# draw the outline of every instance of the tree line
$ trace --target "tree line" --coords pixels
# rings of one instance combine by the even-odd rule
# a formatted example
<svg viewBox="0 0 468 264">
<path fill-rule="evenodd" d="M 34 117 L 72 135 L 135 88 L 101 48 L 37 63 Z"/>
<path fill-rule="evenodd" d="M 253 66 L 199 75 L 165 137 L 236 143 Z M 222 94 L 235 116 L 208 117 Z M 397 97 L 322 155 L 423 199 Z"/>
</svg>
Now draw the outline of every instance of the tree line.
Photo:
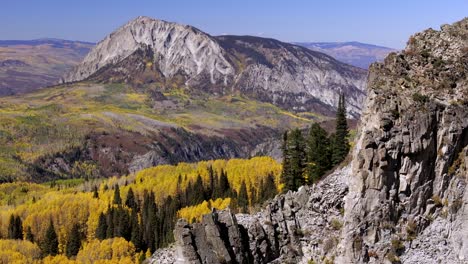
<svg viewBox="0 0 468 264">
<path fill-rule="evenodd" d="M 341 93 L 339 100 L 336 116 L 336 122 L 335 133 L 328 135 L 327 131 L 317 123 L 312 124 L 308 132 L 308 135 L 304 136 L 302 131 L 297 128 L 290 131 L 286 131 L 283 136 L 282 150 L 283 156 L 283 166 L 281 176 L 281 181 L 283 185 L 283 191 L 296 190 L 302 185 L 316 182 L 321 179 L 326 172 L 344 160 L 348 153 L 350 148 L 348 139 L 349 133 L 346 117 L 346 112 L 345 97 Z"/>
</svg>

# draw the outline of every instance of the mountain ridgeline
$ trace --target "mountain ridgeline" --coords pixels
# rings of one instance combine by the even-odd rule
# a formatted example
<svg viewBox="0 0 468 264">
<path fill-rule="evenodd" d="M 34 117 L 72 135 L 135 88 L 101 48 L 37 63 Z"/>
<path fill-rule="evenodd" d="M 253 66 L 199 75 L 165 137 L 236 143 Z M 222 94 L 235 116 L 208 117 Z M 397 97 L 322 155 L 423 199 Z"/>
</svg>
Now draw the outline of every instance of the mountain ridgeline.
<svg viewBox="0 0 468 264">
<path fill-rule="evenodd" d="M 354 66 L 359 67 L 364 69 L 368 69 L 371 64 L 375 62 L 382 62 L 387 55 L 392 52 L 395 52 L 396 50 L 390 48 L 369 44 L 362 43 L 358 42 L 296 42 L 295 44 L 320 52 L 330 55 L 336 59 Z"/>
<path fill-rule="evenodd" d="M 346 95 L 350 116 L 358 117 L 364 96 L 366 71 L 337 61 L 330 56 L 298 46 L 270 39 L 248 36 L 211 36 L 193 27 L 144 17 L 138 17 L 115 31 L 98 44 L 85 58 L 83 62 L 63 78 L 62 82 L 67 83 L 85 80 L 103 82 L 124 82 L 136 84 L 144 84 L 153 83 L 165 87 L 173 85 L 186 86 L 195 91 L 203 90 L 214 95 L 239 94 L 264 102 L 268 102 L 289 110 L 306 111 L 329 115 L 333 114 L 336 108 L 339 92 Z"/>
</svg>

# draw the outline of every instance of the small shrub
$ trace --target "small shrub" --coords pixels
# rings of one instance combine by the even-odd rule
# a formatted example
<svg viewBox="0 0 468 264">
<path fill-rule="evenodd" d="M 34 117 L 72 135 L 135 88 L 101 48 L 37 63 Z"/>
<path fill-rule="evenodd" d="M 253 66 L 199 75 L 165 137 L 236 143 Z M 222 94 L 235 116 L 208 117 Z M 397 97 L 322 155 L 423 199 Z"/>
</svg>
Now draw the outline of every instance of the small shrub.
<svg viewBox="0 0 468 264">
<path fill-rule="evenodd" d="M 355 252 L 361 252 L 363 245 L 363 239 L 359 236 L 358 236 L 354 238 L 353 243 L 353 248 Z"/>
<path fill-rule="evenodd" d="M 400 117 L 400 113 L 398 109 L 393 109 L 391 113 L 391 114 L 393 118 L 394 119 L 398 119 Z"/>
<path fill-rule="evenodd" d="M 387 257 L 387 258 L 392 264 L 396 264 L 401 263 L 399 257 L 393 252 L 389 252 L 386 257 Z"/>
<path fill-rule="evenodd" d="M 434 202 L 434 203 L 437 207 L 441 207 L 443 205 L 441 197 L 437 195 L 433 195 L 432 198 L 432 199 Z"/>
<path fill-rule="evenodd" d="M 425 103 L 429 101 L 429 97 L 424 95 L 422 95 L 419 93 L 414 93 L 412 97 L 415 102 L 421 103 Z"/>
<path fill-rule="evenodd" d="M 462 199 L 458 198 L 459 199 L 454 200 L 451 205 L 450 208 L 452 214 L 457 213 L 455 212 L 459 212 L 457 211 L 462 207 L 463 203 Z"/>
<path fill-rule="evenodd" d="M 331 223 L 331 227 L 335 230 L 339 230 L 341 229 L 343 225 L 342 222 L 337 219 L 332 219 Z"/>
<path fill-rule="evenodd" d="M 391 242 L 392 249 L 396 252 L 400 252 L 405 249 L 405 247 L 403 243 L 400 239 L 392 239 Z"/>
<path fill-rule="evenodd" d="M 424 58 L 429 58 L 431 54 L 430 54 L 429 50 L 425 49 L 421 51 L 420 55 Z"/>
<path fill-rule="evenodd" d="M 334 257 L 330 258 L 332 259 L 325 258 L 323 262 L 325 264 L 334 264 Z"/>
<path fill-rule="evenodd" d="M 417 223 L 413 220 L 409 220 L 406 227 L 406 231 L 408 239 L 409 240 L 413 240 L 415 237 L 417 233 Z"/>
<path fill-rule="evenodd" d="M 338 239 L 334 237 L 330 237 L 325 240 L 323 244 L 323 248 L 324 252 L 328 253 L 330 251 L 337 245 L 338 241 Z"/>
</svg>

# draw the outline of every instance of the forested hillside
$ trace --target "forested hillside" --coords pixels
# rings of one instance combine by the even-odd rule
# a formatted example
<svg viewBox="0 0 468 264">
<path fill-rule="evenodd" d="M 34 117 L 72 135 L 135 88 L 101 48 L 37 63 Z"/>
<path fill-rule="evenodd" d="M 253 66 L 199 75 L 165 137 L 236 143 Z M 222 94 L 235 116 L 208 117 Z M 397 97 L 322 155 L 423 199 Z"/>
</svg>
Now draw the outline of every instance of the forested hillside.
<svg viewBox="0 0 468 264">
<path fill-rule="evenodd" d="M 114 177 L 106 180 L 88 179 L 54 181 L 42 184 L 20 182 L 0 184 L 0 263 L 31 263 L 35 261 L 46 263 L 113 263 L 137 263 L 142 260 L 156 249 L 167 245 L 173 241 L 172 231 L 177 217 L 183 217 L 193 221 L 213 208 L 224 209 L 227 205 L 237 211 L 248 212 L 254 206 L 277 194 L 281 187 L 280 182 L 281 164 L 268 157 L 258 157 L 247 160 L 237 159 L 207 161 L 196 163 L 181 163 L 175 166 L 165 165 L 146 169 L 134 174 L 118 178 Z"/>
</svg>

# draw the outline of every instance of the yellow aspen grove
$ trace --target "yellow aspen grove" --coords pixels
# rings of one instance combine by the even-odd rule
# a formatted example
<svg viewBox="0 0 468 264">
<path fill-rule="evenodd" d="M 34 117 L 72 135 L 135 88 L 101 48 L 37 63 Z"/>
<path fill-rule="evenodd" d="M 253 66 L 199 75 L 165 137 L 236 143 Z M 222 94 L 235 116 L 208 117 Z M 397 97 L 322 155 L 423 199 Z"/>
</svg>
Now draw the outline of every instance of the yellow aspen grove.
<svg viewBox="0 0 468 264">
<path fill-rule="evenodd" d="M 149 168 L 127 176 L 104 179 L 91 179 L 87 181 L 74 179 L 57 181 L 41 184 L 16 182 L 0 184 L 0 237 L 7 238 L 11 229 L 11 219 L 19 219 L 20 227 L 15 226 L 16 230 L 22 230 L 22 240 L 0 240 L 0 263 L 134 263 L 139 261 L 145 253 L 151 254 L 157 248 L 173 242 L 172 228 L 178 217 L 185 218 L 189 221 L 199 220 L 214 208 L 223 209 L 230 205 L 235 206 L 241 183 L 245 181 L 251 205 L 258 194 L 262 183 L 274 181 L 277 189 L 282 165 L 270 157 L 255 157 L 250 159 L 212 160 L 195 163 L 180 163 L 176 165 L 163 165 Z M 51 221 L 58 240 L 58 255 L 44 257 L 41 253 L 41 245 Z M 154 237 L 143 235 L 145 230 L 155 230 L 151 223 L 159 223 L 165 231 Z M 78 255 L 66 257 L 68 244 L 79 248 Z M 165 224 L 159 220 L 161 210 L 165 210 L 167 216 Z M 78 224 L 79 232 L 71 232 L 72 228 Z M 129 189 L 133 192 L 129 198 Z M 72 234 L 74 243 L 70 243 Z M 116 198 L 120 203 L 116 204 Z"/>
</svg>

